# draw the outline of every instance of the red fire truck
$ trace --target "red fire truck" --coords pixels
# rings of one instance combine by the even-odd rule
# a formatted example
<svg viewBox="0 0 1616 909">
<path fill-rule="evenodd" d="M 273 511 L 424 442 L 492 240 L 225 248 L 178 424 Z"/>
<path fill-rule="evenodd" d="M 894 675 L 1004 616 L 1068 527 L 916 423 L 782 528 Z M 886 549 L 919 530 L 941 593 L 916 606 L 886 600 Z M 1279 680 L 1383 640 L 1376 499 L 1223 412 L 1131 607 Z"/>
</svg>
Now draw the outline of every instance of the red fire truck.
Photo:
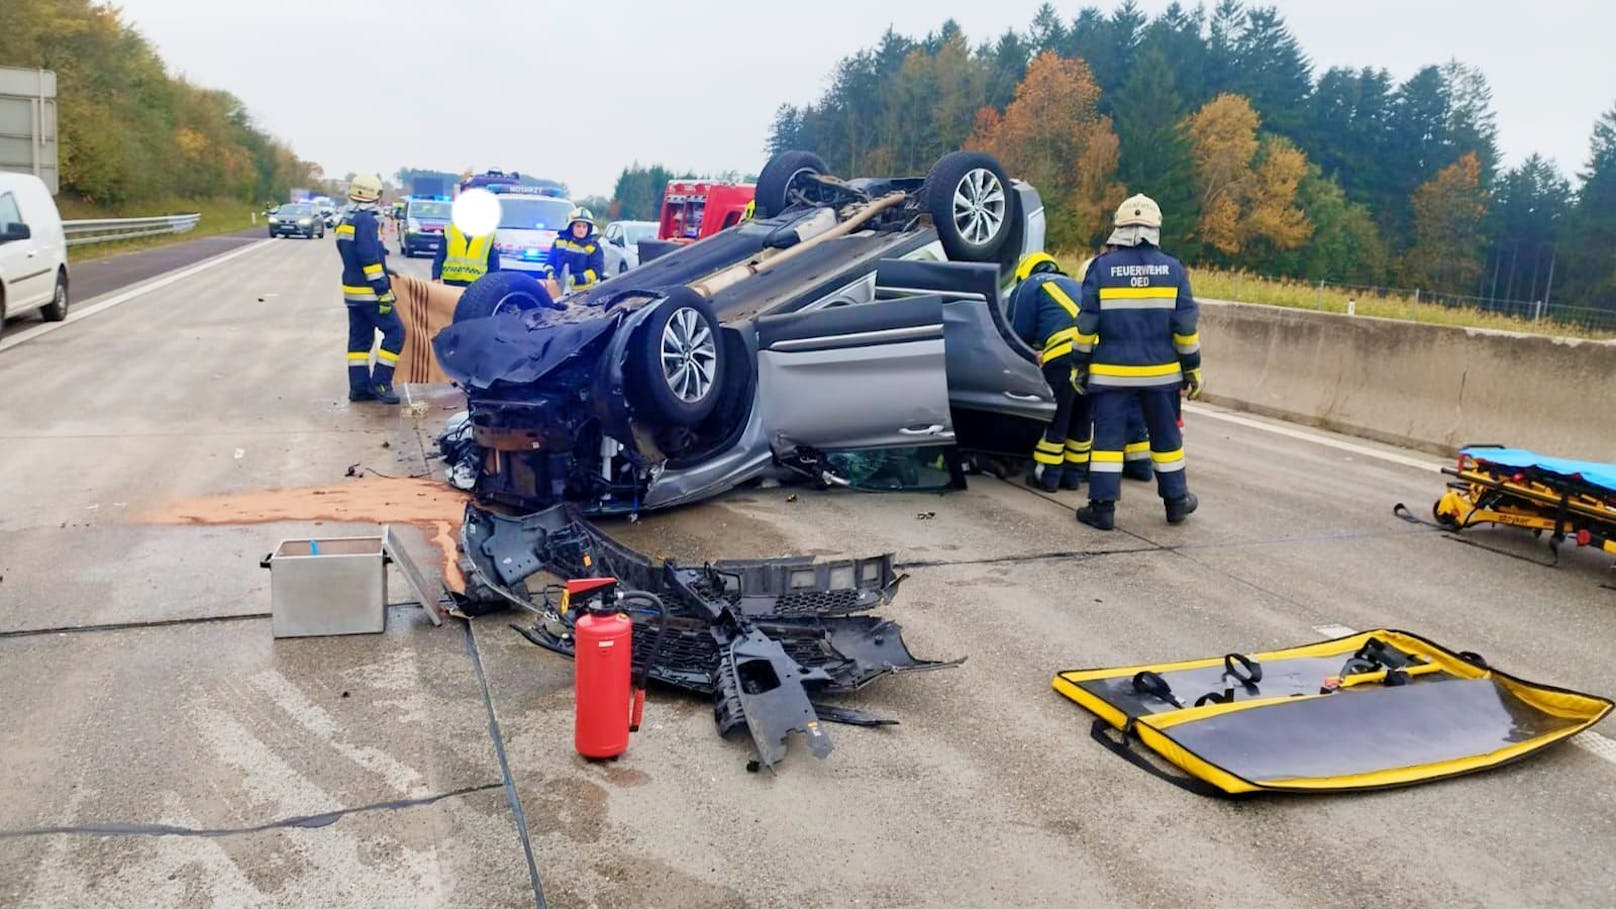
<svg viewBox="0 0 1616 909">
<path fill-rule="evenodd" d="M 686 243 L 707 237 L 740 222 L 755 193 L 755 185 L 674 180 L 667 184 L 660 213 L 658 239 Z"/>
</svg>

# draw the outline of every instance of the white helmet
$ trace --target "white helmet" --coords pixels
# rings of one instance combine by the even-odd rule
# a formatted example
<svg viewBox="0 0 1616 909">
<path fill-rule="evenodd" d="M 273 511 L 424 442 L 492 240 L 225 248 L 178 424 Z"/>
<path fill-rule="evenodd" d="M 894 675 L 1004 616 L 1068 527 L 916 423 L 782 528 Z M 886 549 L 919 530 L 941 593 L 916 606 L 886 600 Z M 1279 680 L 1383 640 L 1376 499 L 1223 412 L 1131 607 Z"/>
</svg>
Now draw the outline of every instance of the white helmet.
<svg viewBox="0 0 1616 909">
<path fill-rule="evenodd" d="M 1151 198 L 1142 194 L 1137 194 L 1123 201 L 1117 210 L 1114 219 L 1114 226 L 1119 228 L 1133 226 L 1159 229 L 1162 222 L 1162 215 L 1159 205 Z"/>
<path fill-rule="evenodd" d="M 1107 245 L 1121 247 L 1133 247 L 1145 242 L 1154 246 L 1160 246 L 1160 227 L 1162 218 L 1159 206 L 1154 200 L 1144 194 L 1137 194 L 1123 201 L 1115 213 L 1114 220 L 1115 229 L 1106 241 Z"/>
<path fill-rule="evenodd" d="M 382 192 L 382 182 L 380 176 L 373 174 L 361 174 L 356 176 L 349 182 L 348 197 L 356 203 L 374 203 L 380 199 Z"/>
</svg>

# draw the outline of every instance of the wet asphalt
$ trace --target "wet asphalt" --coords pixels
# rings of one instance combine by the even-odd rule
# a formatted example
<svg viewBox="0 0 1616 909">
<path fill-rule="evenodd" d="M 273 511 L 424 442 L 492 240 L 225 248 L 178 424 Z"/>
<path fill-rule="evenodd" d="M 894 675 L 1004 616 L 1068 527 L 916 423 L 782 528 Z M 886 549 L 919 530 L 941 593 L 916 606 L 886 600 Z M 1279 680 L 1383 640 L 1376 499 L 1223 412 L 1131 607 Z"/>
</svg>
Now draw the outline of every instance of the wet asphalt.
<svg viewBox="0 0 1616 909">
<path fill-rule="evenodd" d="M 704 700 L 653 691 L 643 727 L 622 761 L 590 765 L 571 752 L 571 666 L 509 630 L 510 614 L 430 626 L 395 573 L 384 635 L 273 641 L 267 575 L 257 562 L 283 538 L 375 532 L 373 523 L 173 524 L 151 518 L 179 499 L 342 484 L 350 466 L 396 475 L 428 473 L 427 442 L 448 413 L 442 392 L 412 388 L 413 409 L 348 404 L 343 393 L 345 325 L 330 242 L 265 241 L 214 267 L 0 352 L 0 690 L 0 906 L 130 906 L 1013 906 L 1595 906 L 1616 904 L 1616 803 L 1616 764 L 1573 744 L 1487 774 L 1387 793 L 1224 802 L 1184 793 L 1129 766 L 1088 739 L 1089 715 L 1049 690 L 1055 671 L 1276 648 L 1333 636 L 1332 628 L 1404 627 L 1534 680 L 1610 695 L 1616 600 L 1607 558 L 1570 551 L 1557 569 L 1460 543 L 1391 516 L 1399 500 L 1422 514 L 1443 487 L 1435 458 L 1362 442 L 1420 467 L 1223 420 L 1210 408 L 1187 414 L 1189 477 L 1203 505 L 1187 525 L 1168 527 L 1147 487 L 1129 483 L 1112 535 L 1075 524 L 1079 493 L 1039 494 L 1017 483 L 974 477 L 968 490 L 939 496 L 755 488 L 608 530 L 632 546 L 685 559 L 895 553 L 909 575 L 887 609 L 919 657 L 968 659 L 959 669 L 880 680 L 847 703 L 901 719 L 895 728 L 830 728 L 836 751 L 818 763 L 798 744 L 776 774 L 747 772 L 748 742 L 718 738 Z M 1531 538 L 1483 531 L 1478 540 L 1523 557 L 1546 555 Z M 404 527 L 405 544 L 423 564 L 434 558 L 427 529 Z M 1375 747 L 1369 728 L 1339 747 Z M 394 265 L 424 275 L 422 259 Z"/>
</svg>

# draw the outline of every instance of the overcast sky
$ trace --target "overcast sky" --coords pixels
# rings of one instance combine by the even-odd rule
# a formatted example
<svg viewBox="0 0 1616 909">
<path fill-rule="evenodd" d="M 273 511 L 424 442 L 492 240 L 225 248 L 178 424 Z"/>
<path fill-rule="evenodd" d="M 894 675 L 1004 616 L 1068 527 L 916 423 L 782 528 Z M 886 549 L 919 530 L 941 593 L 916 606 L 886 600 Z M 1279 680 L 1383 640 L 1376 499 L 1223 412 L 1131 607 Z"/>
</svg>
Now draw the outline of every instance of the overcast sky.
<svg viewBox="0 0 1616 909">
<path fill-rule="evenodd" d="M 873 43 L 887 26 L 918 37 L 953 16 L 973 43 L 1028 24 L 1042 0 L 673 0 L 574 0 L 275 0 L 251 3 L 192 0 L 118 0 L 127 17 L 154 43 L 174 71 L 241 97 L 262 125 L 334 176 L 363 169 L 390 174 L 402 166 L 444 169 L 503 167 L 567 181 L 575 195 L 609 194 L 620 168 L 635 160 L 703 171 L 756 171 L 762 164 L 767 131 L 777 105 L 817 100 L 837 60 Z M 1575 0 L 1533 5 L 1507 0 L 1278 0 L 1277 4 L 1318 72 L 1332 65 L 1385 67 L 1400 81 L 1422 65 L 1456 58 L 1481 67 L 1492 86 L 1506 165 L 1537 150 L 1572 174 L 1583 166 L 1594 120 L 1616 102 L 1616 2 Z M 1086 3 L 1055 3 L 1068 20 Z M 1152 16 L 1169 0 L 1141 0 Z"/>
</svg>

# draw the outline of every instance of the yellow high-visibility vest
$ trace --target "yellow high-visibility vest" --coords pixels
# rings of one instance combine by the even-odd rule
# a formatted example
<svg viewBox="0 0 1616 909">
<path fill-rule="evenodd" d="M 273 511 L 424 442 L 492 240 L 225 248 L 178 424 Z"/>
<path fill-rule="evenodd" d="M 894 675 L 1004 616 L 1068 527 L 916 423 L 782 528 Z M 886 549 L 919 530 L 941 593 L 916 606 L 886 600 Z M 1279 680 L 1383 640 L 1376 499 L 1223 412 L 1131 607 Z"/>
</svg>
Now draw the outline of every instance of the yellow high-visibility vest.
<svg viewBox="0 0 1616 909">
<path fill-rule="evenodd" d="M 452 223 L 445 230 L 446 253 L 441 275 L 443 281 L 464 284 L 470 284 L 485 274 L 491 246 L 495 236 L 491 234 L 469 238 Z"/>
</svg>

